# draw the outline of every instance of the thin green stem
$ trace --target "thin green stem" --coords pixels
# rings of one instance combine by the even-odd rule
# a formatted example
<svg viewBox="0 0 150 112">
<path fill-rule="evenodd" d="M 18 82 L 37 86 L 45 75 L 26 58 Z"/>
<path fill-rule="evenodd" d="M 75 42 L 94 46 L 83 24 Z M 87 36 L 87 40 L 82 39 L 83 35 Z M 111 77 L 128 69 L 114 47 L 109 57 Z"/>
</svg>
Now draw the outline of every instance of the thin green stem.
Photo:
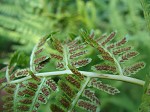
<svg viewBox="0 0 150 112">
<path fill-rule="evenodd" d="M 71 105 L 71 107 L 68 112 L 72 112 L 72 110 L 75 106 L 77 102 L 79 99 L 79 98 L 83 92 L 85 88 L 90 80 L 91 77 L 87 77 L 86 81 L 79 92 L 77 94 Z"/>
<path fill-rule="evenodd" d="M 120 75 L 106 74 L 101 74 L 93 72 L 79 71 L 81 73 L 85 76 L 89 77 L 107 79 L 116 80 L 120 81 L 127 82 L 142 86 L 145 84 L 145 81 L 138 79 L 126 76 Z M 63 71 L 56 71 L 52 72 L 38 73 L 34 75 L 38 77 L 44 76 L 43 77 L 53 76 L 67 74 L 74 74 L 69 70 L 65 70 Z M 27 76 L 27 77 L 16 80 L 9 82 L 10 83 L 19 83 L 25 80 L 27 80 L 33 77 L 29 76 Z"/>
<path fill-rule="evenodd" d="M 65 45 L 63 48 L 64 57 L 65 67 L 68 71 L 69 68 L 68 67 L 68 49 Z"/>
<path fill-rule="evenodd" d="M 46 79 L 45 77 L 44 77 L 41 82 L 40 86 L 39 86 L 37 91 L 36 92 L 36 93 L 32 102 L 31 108 L 30 108 L 29 112 L 33 112 L 32 111 L 37 100 L 37 98 L 39 94 L 44 83 Z"/>
<path fill-rule="evenodd" d="M 14 104 L 13 102 L 14 106 L 14 111 L 18 111 L 16 110 L 17 108 L 16 109 L 17 106 L 17 101 L 18 101 L 17 97 L 19 90 L 19 88 L 20 84 L 17 84 L 15 89 L 14 96 Z"/>
<path fill-rule="evenodd" d="M 35 54 L 34 54 L 37 48 L 37 44 L 33 49 L 30 57 L 30 69 L 34 74 L 35 72 L 33 65 L 33 60 L 35 56 Z"/>
<path fill-rule="evenodd" d="M 6 78 L 7 82 L 10 82 L 9 71 L 9 66 L 7 66 L 6 73 Z"/>
<path fill-rule="evenodd" d="M 119 71 L 119 75 L 122 75 L 123 77 L 123 73 L 122 68 L 118 61 L 114 55 L 111 54 L 113 53 L 111 53 L 106 49 L 104 48 L 105 51 L 109 53 L 109 54 L 114 60 L 117 67 Z"/>
</svg>

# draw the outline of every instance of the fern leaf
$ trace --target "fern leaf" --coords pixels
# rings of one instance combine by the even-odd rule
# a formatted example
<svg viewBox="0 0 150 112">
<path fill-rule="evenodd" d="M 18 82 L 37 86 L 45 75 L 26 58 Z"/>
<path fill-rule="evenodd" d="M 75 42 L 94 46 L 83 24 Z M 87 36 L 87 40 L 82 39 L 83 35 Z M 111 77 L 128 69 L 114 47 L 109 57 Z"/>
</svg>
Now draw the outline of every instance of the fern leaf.
<svg viewBox="0 0 150 112">
<path fill-rule="evenodd" d="M 131 75 L 137 73 L 137 72 L 145 67 L 145 63 L 143 62 L 139 62 L 135 63 L 135 64 L 125 68 L 124 70 L 124 74 L 127 75 Z"/>
<path fill-rule="evenodd" d="M 132 47 L 126 47 L 124 48 L 119 48 L 113 51 L 114 56 L 115 55 L 119 55 L 132 49 L 130 48 Z"/>
<path fill-rule="evenodd" d="M 83 95 L 84 96 L 91 101 L 95 102 L 95 104 L 100 104 L 100 100 L 96 97 L 95 92 L 88 89 L 85 89 Z"/>
<path fill-rule="evenodd" d="M 83 55 L 87 53 L 87 51 L 80 51 L 82 52 L 75 53 L 70 56 L 70 59 L 76 58 Z"/>
<path fill-rule="evenodd" d="M 69 50 L 70 54 L 71 54 L 78 50 L 85 48 L 87 46 L 84 44 L 82 45 L 78 45 L 70 49 Z"/>
<path fill-rule="evenodd" d="M 66 112 L 64 110 L 55 104 L 52 104 L 50 107 L 52 111 L 53 112 Z"/>
<path fill-rule="evenodd" d="M 109 94 L 114 95 L 120 93 L 120 92 L 117 88 L 113 87 L 112 86 L 107 84 L 104 84 L 100 81 L 95 80 L 97 79 L 92 79 L 90 83 L 89 82 L 89 86 L 91 86 L 97 88 L 99 90 L 101 90 Z"/>
<path fill-rule="evenodd" d="M 15 77 L 18 78 L 19 77 L 28 76 L 29 74 L 29 69 L 19 69 L 21 70 L 18 69 L 15 73 Z"/>
<path fill-rule="evenodd" d="M 111 41 L 116 34 L 116 32 L 113 32 L 106 38 L 107 39 L 102 42 L 102 46 L 105 46 L 105 44 Z"/>
<path fill-rule="evenodd" d="M 93 104 L 90 103 L 90 102 L 83 100 L 79 100 L 78 102 L 78 106 L 84 109 L 86 110 L 84 111 L 96 112 L 97 107 Z"/>
<path fill-rule="evenodd" d="M 128 52 L 122 55 L 120 61 L 120 62 L 124 62 L 138 55 L 138 52 L 132 51 L 130 52 Z"/>
<path fill-rule="evenodd" d="M 71 76 L 67 76 L 66 78 L 70 83 L 74 85 L 78 88 L 80 88 L 80 84 L 76 79 Z"/>
<path fill-rule="evenodd" d="M 92 70 L 97 71 L 105 71 L 109 73 L 116 73 L 116 67 L 104 64 L 98 64 L 100 65 L 96 65 L 92 67 Z"/>
<path fill-rule="evenodd" d="M 35 50 L 35 55 L 37 55 L 41 53 L 44 49 L 45 48 L 42 48 L 40 49 L 36 51 Z"/>
<path fill-rule="evenodd" d="M 87 58 L 85 59 L 79 60 L 75 62 L 76 61 L 72 62 L 72 66 L 75 66 L 77 68 L 82 67 L 87 65 L 91 62 L 91 58 Z"/>
<path fill-rule="evenodd" d="M 63 60 L 63 57 L 59 55 L 55 54 L 50 53 L 52 54 L 50 54 L 52 59 L 53 58 L 60 60 Z"/>
</svg>

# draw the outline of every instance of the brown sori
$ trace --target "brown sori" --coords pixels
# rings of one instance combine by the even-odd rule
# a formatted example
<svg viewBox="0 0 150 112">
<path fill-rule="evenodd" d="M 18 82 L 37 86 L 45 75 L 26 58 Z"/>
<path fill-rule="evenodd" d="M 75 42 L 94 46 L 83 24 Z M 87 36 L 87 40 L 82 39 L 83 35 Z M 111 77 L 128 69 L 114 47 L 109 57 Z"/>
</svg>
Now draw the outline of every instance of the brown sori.
<svg viewBox="0 0 150 112">
<path fill-rule="evenodd" d="M 56 68 L 61 69 L 65 68 L 64 67 L 64 64 L 61 62 L 57 62 L 56 67 Z"/>
<path fill-rule="evenodd" d="M 83 100 L 79 100 L 78 102 L 78 106 L 79 106 L 89 111 L 96 112 L 97 105 L 96 107 L 95 105 Z"/>
<path fill-rule="evenodd" d="M 36 102 L 34 106 L 36 106 L 34 107 L 38 109 L 40 107 L 40 103 L 38 102 Z"/>
<path fill-rule="evenodd" d="M 106 38 L 107 39 L 102 42 L 102 46 L 104 46 L 104 45 L 112 40 L 116 33 L 117 32 L 113 32 Z"/>
<path fill-rule="evenodd" d="M 13 71 L 15 67 L 16 66 L 12 66 L 10 67 L 9 65 L 9 73 L 10 75 Z"/>
<path fill-rule="evenodd" d="M 101 41 L 106 37 L 106 34 L 104 34 L 95 40 L 98 42 Z"/>
<path fill-rule="evenodd" d="M 35 91 L 28 89 L 26 89 L 22 91 L 24 95 L 34 96 L 35 95 Z"/>
<path fill-rule="evenodd" d="M 24 105 L 20 105 L 19 107 L 18 105 L 18 109 L 22 111 L 28 111 L 29 110 L 29 106 Z"/>
<path fill-rule="evenodd" d="M 46 41 L 46 38 L 41 38 L 39 43 L 38 44 L 37 48 L 38 46 L 38 48 L 44 45 Z"/>
<path fill-rule="evenodd" d="M 87 53 L 86 49 L 85 51 L 80 51 L 82 52 L 75 53 L 71 55 L 70 54 L 70 59 L 72 59 L 83 55 Z"/>
<path fill-rule="evenodd" d="M 132 58 L 136 56 L 137 54 L 138 56 L 138 52 L 132 51 L 127 53 L 126 53 L 121 56 L 121 58 L 120 62 L 123 62 Z"/>
<path fill-rule="evenodd" d="M 69 108 L 70 107 L 70 103 L 66 98 L 62 97 L 60 100 L 60 102 L 65 108 Z"/>
<path fill-rule="evenodd" d="M 71 54 L 75 52 L 77 50 L 83 49 L 85 46 L 86 45 L 79 45 L 69 50 L 69 54 L 70 52 Z"/>
<path fill-rule="evenodd" d="M 58 106 L 54 104 L 51 104 L 50 108 L 52 112 L 65 112 L 63 109 Z"/>
<path fill-rule="evenodd" d="M 75 79 L 71 76 L 68 75 L 66 78 L 70 83 L 74 85 L 78 88 L 80 88 L 80 83 Z"/>
<path fill-rule="evenodd" d="M 115 72 L 116 72 L 116 67 L 107 65 L 95 65 L 95 67 L 94 65 L 95 69 L 99 71 L 100 70 L 108 71 Z"/>
<path fill-rule="evenodd" d="M 43 89 L 41 89 L 43 94 L 46 96 L 50 95 L 50 92 L 48 88 L 44 87 L 41 88 Z"/>
<path fill-rule="evenodd" d="M 47 102 L 46 98 L 41 94 L 38 96 L 38 100 L 44 104 Z"/>
<path fill-rule="evenodd" d="M 45 49 L 42 48 L 40 49 L 39 49 L 33 54 L 37 55 L 43 51 Z"/>
<path fill-rule="evenodd" d="M 29 89 L 30 88 L 31 88 L 35 90 L 38 88 L 38 85 L 32 82 L 28 82 Z"/>
<path fill-rule="evenodd" d="M 6 82 L 6 78 L 4 77 L 5 78 L 0 78 L 0 84 L 3 84 L 1 83 Z"/>
<path fill-rule="evenodd" d="M 109 50 L 115 47 L 115 44 L 113 43 L 107 46 L 108 51 Z"/>
<path fill-rule="evenodd" d="M 5 72 L 7 70 L 7 66 L 2 68 L 1 67 L 0 72 Z"/>
<path fill-rule="evenodd" d="M 41 79 L 37 77 L 34 73 L 30 73 L 31 77 L 38 82 L 42 81 L 41 80 Z"/>
<path fill-rule="evenodd" d="M 63 57 L 59 55 L 51 53 L 50 52 L 51 58 L 59 59 L 57 60 L 63 60 Z"/>
<path fill-rule="evenodd" d="M 38 64 L 44 61 L 48 58 L 47 56 L 43 56 L 34 60 L 34 64 Z"/>
<path fill-rule="evenodd" d="M 61 81 L 60 84 L 60 86 L 64 93 L 66 93 L 66 95 L 67 95 L 71 98 L 75 97 L 74 96 L 74 93 L 71 88 L 70 86 L 69 86 L 65 83 Z"/>
<path fill-rule="evenodd" d="M 98 98 L 96 96 L 94 92 L 88 89 L 87 88 L 84 92 L 84 96 L 88 98 L 88 99 L 93 101 L 97 103 L 95 104 L 100 104 L 100 102 Z"/>
<path fill-rule="evenodd" d="M 69 46 L 69 49 L 75 48 L 77 45 L 77 40 L 72 41 L 68 46 Z"/>
<path fill-rule="evenodd" d="M 22 99 L 24 100 L 20 100 L 19 102 L 25 104 L 31 104 L 32 102 L 32 100 L 28 99 Z"/>
<path fill-rule="evenodd" d="M 126 37 L 124 37 L 124 38 L 115 44 L 115 46 L 119 47 L 120 46 L 121 46 L 127 42 Z"/>
<path fill-rule="evenodd" d="M 92 86 L 100 90 L 107 92 L 109 94 L 114 95 L 120 92 L 118 89 L 107 84 L 103 84 L 101 81 L 97 81 L 94 79 L 90 82 L 91 86 Z"/>
<path fill-rule="evenodd" d="M 103 59 L 111 62 L 114 63 L 114 60 L 111 56 L 107 55 L 102 55 Z"/>
<path fill-rule="evenodd" d="M 38 71 L 39 71 L 44 68 L 45 65 L 49 62 L 50 58 L 47 59 L 41 62 L 37 65 L 35 66 L 35 70 Z"/>
<path fill-rule="evenodd" d="M 126 47 L 124 48 L 120 48 L 114 51 L 113 52 L 114 55 L 116 55 L 120 54 L 129 50 L 131 50 L 131 47 Z"/>
<path fill-rule="evenodd" d="M 29 74 L 29 70 L 27 69 L 19 69 L 21 70 L 17 70 L 17 72 L 15 74 L 16 78 L 17 77 L 27 76 Z"/>
<path fill-rule="evenodd" d="M 70 69 L 80 80 L 84 80 L 84 75 L 82 75 L 79 71 L 74 68 L 75 69 Z"/>
<path fill-rule="evenodd" d="M 80 60 L 79 60 L 75 62 L 72 62 L 72 66 L 76 66 L 76 67 L 80 66 L 84 66 L 88 64 L 91 60 L 88 58 Z"/>
<path fill-rule="evenodd" d="M 125 68 L 124 72 L 126 76 L 127 75 L 134 74 L 140 70 L 141 69 L 145 67 L 145 63 L 143 62 L 139 62 L 135 63 L 135 64 L 130 66 L 130 67 Z"/>
<path fill-rule="evenodd" d="M 53 80 L 52 79 L 48 79 L 46 82 L 46 84 L 51 90 L 56 91 L 57 87 L 57 86 Z"/>
</svg>

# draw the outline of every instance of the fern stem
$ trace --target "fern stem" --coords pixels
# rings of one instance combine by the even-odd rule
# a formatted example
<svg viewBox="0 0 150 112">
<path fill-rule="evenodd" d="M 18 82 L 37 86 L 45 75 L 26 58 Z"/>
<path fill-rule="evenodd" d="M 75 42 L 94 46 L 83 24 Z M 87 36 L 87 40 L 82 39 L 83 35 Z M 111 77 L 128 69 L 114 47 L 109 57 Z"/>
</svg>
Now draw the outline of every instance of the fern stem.
<svg viewBox="0 0 150 112">
<path fill-rule="evenodd" d="M 142 86 L 144 86 L 145 82 L 145 81 L 138 79 L 126 76 L 120 75 L 106 74 L 102 74 L 91 72 L 81 71 L 82 74 L 86 76 L 99 78 L 108 79 L 116 80 L 130 83 Z"/>
<path fill-rule="evenodd" d="M 77 94 L 71 105 L 71 107 L 68 112 L 72 112 L 72 110 L 75 106 L 77 102 L 82 94 L 84 90 L 91 78 L 92 77 L 87 77 L 86 81 L 79 92 Z"/>
<path fill-rule="evenodd" d="M 30 69 L 34 74 L 35 72 L 33 65 L 33 61 L 35 60 L 33 60 L 35 55 L 34 52 L 36 51 L 37 47 L 37 46 L 36 44 L 32 51 L 30 58 Z"/>
<path fill-rule="evenodd" d="M 120 75 L 106 74 L 101 74 L 93 72 L 79 71 L 81 73 L 85 76 L 90 77 L 96 77 L 94 78 L 98 77 L 96 78 L 109 79 L 116 80 L 126 82 L 132 83 L 137 85 L 144 86 L 145 82 L 145 81 L 138 79 L 126 76 Z M 66 70 L 62 71 L 56 71 L 52 72 L 38 73 L 34 75 L 38 77 L 43 76 L 45 77 L 58 75 L 69 74 L 74 74 L 69 70 Z M 33 77 L 29 76 L 27 76 L 27 77 L 19 79 L 9 82 L 10 83 L 19 83 L 21 82 L 29 79 Z"/>
<path fill-rule="evenodd" d="M 17 100 L 18 102 L 17 97 L 19 90 L 19 88 L 20 84 L 17 84 L 14 95 L 14 104 L 13 102 L 14 106 L 15 111 L 14 109 L 15 112 L 18 110 L 16 110 L 17 108 L 16 109 L 17 105 Z"/>
<path fill-rule="evenodd" d="M 115 57 L 115 56 L 112 55 L 112 53 L 110 53 L 107 49 L 103 47 L 104 50 L 108 52 L 110 56 L 114 59 L 115 63 L 116 64 L 119 71 L 119 75 L 122 75 L 123 77 L 123 72 L 121 66 L 118 61 Z"/>
<path fill-rule="evenodd" d="M 9 71 L 9 67 L 7 65 L 6 74 L 6 79 L 8 83 L 10 82 Z"/>
<path fill-rule="evenodd" d="M 114 60 L 119 70 L 119 75 L 122 75 L 123 77 L 123 72 L 121 66 L 118 61 L 117 61 L 115 57 L 114 56 Z"/>
<path fill-rule="evenodd" d="M 41 82 L 41 83 L 38 88 L 38 90 L 37 90 L 33 100 L 32 105 L 29 112 L 32 112 L 33 109 L 38 96 L 44 83 L 46 79 L 45 77 L 44 77 Z"/>
<path fill-rule="evenodd" d="M 65 67 L 68 71 L 69 70 L 68 65 L 68 50 L 66 46 L 63 47 L 64 57 Z"/>
</svg>

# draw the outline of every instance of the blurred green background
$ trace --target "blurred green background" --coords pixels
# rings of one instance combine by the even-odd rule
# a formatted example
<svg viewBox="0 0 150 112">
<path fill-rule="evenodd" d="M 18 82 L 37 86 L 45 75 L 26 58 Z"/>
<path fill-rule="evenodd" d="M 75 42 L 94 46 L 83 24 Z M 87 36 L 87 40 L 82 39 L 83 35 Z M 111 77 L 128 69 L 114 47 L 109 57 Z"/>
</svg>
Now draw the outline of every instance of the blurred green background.
<svg viewBox="0 0 150 112">
<path fill-rule="evenodd" d="M 149 73 L 150 55 L 150 35 L 147 27 L 149 19 L 145 20 L 144 15 L 143 9 L 146 10 L 142 6 L 145 0 L 82 0 L 0 0 L 0 63 L 8 63 L 9 59 L 15 50 L 26 52 L 27 55 L 30 55 L 32 49 L 37 41 L 38 43 L 39 38 L 53 31 L 59 31 L 60 39 L 65 40 L 69 35 L 71 33 L 78 35 L 79 29 L 84 28 L 90 30 L 92 29 L 95 30 L 96 35 L 101 35 L 105 33 L 109 33 L 113 31 L 117 31 L 117 35 L 116 40 L 123 38 L 126 35 L 128 39 L 130 44 L 135 47 L 136 50 L 140 52 L 140 57 L 136 60 L 144 60 L 147 64 L 146 68 L 134 76 L 140 78 L 144 80 L 146 75 Z M 143 88 L 136 85 L 115 81 L 108 80 L 107 82 L 119 88 L 122 93 L 116 96 L 110 96 L 106 94 L 101 93 L 102 112 L 137 112 L 139 106 L 141 101 L 142 92 Z M 42 107 L 40 112 L 46 112 Z"/>
</svg>

